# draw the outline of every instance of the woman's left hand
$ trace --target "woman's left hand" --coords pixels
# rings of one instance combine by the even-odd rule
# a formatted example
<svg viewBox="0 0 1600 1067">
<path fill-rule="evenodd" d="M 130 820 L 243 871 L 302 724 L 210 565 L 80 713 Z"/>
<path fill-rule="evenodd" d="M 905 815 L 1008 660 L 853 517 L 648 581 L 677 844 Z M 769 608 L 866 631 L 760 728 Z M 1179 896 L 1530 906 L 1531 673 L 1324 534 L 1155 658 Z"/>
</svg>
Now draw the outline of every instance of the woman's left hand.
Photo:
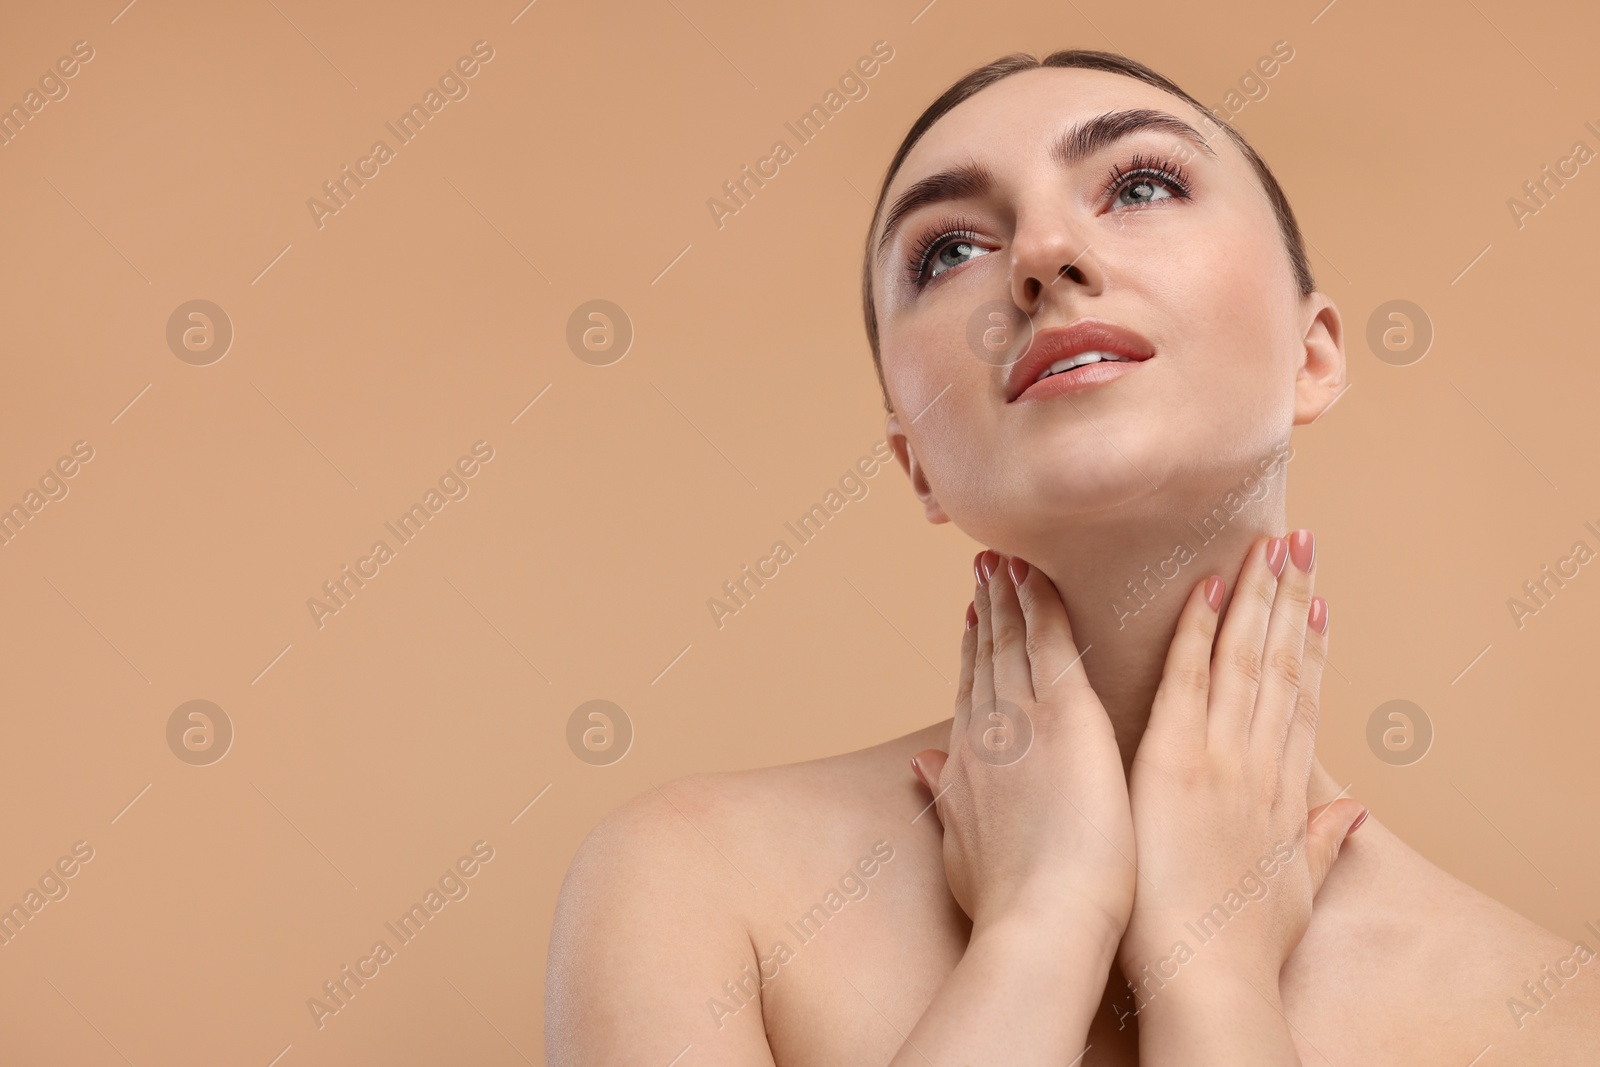
<svg viewBox="0 0 1600 1067">
<path fill-rule="evenodd" d="M 1139 868 L 1134 907 L 1118 961 L 1143 1011 L 1223 1022 L 1215 1013 L 1243 997 L 1279 1008 L 1278 972 L 1309 926 L 1313 901 L 1347 834 L 1366 812 L 1359 802 L 1343 797 L 1308 814 L 1306 796 L 1313 760 L 1320 682 L 1327 649 L 1325 601 L 1312 595 L 1315 552 L 1309 531 L 1297 531 L 1289 538 L 1263 538 L 1249 552 L 1216 645 L 1222 579 L 1214 577 L 1194 587 L 1179 619 L 1149 721 L 1132 765 L 1129 788 Z"/>
</svg>

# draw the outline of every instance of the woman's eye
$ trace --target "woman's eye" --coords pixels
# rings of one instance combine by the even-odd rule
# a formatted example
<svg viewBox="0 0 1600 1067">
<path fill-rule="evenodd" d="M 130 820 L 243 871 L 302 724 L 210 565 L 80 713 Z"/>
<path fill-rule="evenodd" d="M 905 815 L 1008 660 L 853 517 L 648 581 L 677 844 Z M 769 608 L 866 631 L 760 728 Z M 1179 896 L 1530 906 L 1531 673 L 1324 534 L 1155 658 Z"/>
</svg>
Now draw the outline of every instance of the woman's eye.
<svg viewBox="0 0 1600 1067">
<path fill-rule="evenodd" d="M 960 265 L 969 260 L 957 257 L 968 257 L 975 258 L 989 252 L 970 240 L 961 239 L 952 241 L 935 250 L 934 254 L 929 257 L 927 271 L 929 277 L 936 277 L 946 269 Z"/>
<path fill-rule="evenodd" d="M 1165 180 L 1154 176 L 1135 176 L 1127 179 L 1118 191 L 1114 202 L 1116 206 L 1136 206 L 1153 202 L 1160 199 L 1171 198 L 1175 195 Z M 1124 197 L 1130 198 L 1125 202 Z"/>
</svg>

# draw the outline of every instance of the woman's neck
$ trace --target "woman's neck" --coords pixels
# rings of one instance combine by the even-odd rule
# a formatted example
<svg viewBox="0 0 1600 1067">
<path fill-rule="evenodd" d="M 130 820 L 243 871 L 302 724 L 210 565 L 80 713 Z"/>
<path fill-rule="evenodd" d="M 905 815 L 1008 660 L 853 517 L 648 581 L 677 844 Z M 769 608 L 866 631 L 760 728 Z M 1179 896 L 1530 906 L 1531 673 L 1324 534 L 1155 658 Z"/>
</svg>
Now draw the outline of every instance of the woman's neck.
<svg viewBox="0 0 1600 1067">
<path fill-rule="evenodd" d="M 1052 579 L 1066 607 L 1081 666 L 1112 721 L 1126 771 L 1131 770 L 1133 757 L 1145 730 L 1180 613 L 1195 585 L 1214 573 L 1226 582 L 1222 609 L 1224 621 L 1246 556 L 1259 537 L 1285 535 L 1282 496 L 1273 492 L 1258 501 L 1234 500 L 1245 505 L 1231 515 L 1226 508 L 1195 511 L 1195 518 L 1153 524 L 1147 516 L 1136 522 L 1101 525 L 1056 538 L 1057 550 L 1028 560 Z M 1333 799 L 1340 789 L 1316 761 L 1308 794 L 1311 806 Z M 1074 548 L 1081 537 L 1095 545 L 1093 554 Z"/>
</svg>

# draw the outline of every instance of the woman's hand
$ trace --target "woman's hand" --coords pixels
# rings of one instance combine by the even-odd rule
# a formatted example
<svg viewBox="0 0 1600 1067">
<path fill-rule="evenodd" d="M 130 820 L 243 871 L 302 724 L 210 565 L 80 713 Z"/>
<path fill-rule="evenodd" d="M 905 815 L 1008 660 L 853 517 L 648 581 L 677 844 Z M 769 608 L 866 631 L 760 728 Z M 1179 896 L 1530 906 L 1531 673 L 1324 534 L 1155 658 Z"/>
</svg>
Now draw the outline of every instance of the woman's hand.
<svg viewBox="0 0 1600 1067">
<path fill-rule="evenodd" d="M 1365 813 L 1358 801 L 1341 798 L 1308 814 L 1305 797 L 1314 755 L 1320 684 L 1327 649 L 1325 600 L 1313 596 L 1315 547 L 1309 531 L 1264 540 L 1251 548 L 1218 638 L 1221 579 L 1214 576 L 1193 589 L 1178 622 L 1149 722 L 1131 767 L 1130 792 L 1140 867 L 1137 897 L 1118 960 L 1146 1017 L 1182 1015 L 1195 1024 L 1209 1013 L 1215 1034 L 1228 1004 L 1245 997 L 1244 1011 L 1279 1010 L 1278 972 L 1309 926 L 1313 900 L 1348 833 Z M 1283 1022 L 1264 1016 L 1280 1033 L 1270 1043 L 1248 1046 L 1259 1051 L 1284 1047 Z M 1184 1033 L 1184 1048 L 1195 1054 L 1198 1034 Z"/>
<path fill-rule="evenodd" d="M 971 936 L 959 960 L 900 1047 L 889 1067 L 928 1067 L 927 1049 L 937 1049 L 940 1063 L 1060 1064 L 1081 1062 L 1133 900 L 1133 828 L 1122 764 L 1108 717 L 1088 683 L 1057 590 L 1043 573 L 990 551 L 975 560 L 979 580 L 962 645 L 963 664 L 948 753 L 925 749 L 911 762 L 933 794 L 942 825 L 943 860 L 949 888 L 972 922 Z"/>
<path fill-rule="evenodd" d="M 974 561 L 979 579 L 962 648 L 963 662 L 949 751 L 925 750 L 912 762 L 937 801 L 947 879 L 954 897 L 973 922 L 975 939 L 988 927 L 1024 924 L 1040 936 L 1062 929 L 1106 945 L 1108 966 L 1134 902 L 1134 829 L 1120 754 L 1108 716 L 1089 683 L 1072 637 L 1065 608 L 1050 578 L 1024 561 L 985 551 Z"/>
</svg>

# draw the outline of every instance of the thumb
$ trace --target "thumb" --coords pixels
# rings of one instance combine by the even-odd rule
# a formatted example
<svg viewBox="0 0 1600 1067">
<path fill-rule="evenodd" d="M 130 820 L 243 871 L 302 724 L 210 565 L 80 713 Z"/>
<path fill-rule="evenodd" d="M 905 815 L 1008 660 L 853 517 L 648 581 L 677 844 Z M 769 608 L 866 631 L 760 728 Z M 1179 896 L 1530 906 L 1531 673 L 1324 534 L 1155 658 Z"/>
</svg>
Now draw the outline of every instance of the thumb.
<svg viewBox="0 0 1600 1067">
<path fill-rule="evenodd" d="M 1352 798 L 1341 798 L 1309 810 L 1306 840 L 1307 860 L 1311 876 L 1313 896 L 1319 891 L 1336 860 L 1343 842 L 1364 822 L 1368 814 L 1368 809 Z"/>
<path fill-rule="evenodd" d="M 948 755 L 944 750 L 928 749 L 919 752 L 911 758 L 912 770 L 936 802 L 940 792 L 939 784 Z"/>
</svg>

